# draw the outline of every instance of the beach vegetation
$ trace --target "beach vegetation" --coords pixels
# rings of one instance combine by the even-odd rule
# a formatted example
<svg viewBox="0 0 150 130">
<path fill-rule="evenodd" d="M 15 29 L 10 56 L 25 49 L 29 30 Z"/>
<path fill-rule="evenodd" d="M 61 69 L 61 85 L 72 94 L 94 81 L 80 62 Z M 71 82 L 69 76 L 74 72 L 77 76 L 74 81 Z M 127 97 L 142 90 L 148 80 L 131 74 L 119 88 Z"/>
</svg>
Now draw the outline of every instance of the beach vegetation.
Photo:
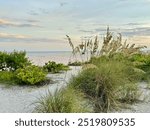
<svg viewBox="0 0 150 130">
<path fill-rule="evenodd" d="M 131 103 L 137 101 L 139 96 L 139 92 L 137 86 L 135 85 L 137 81 L 135 77 L 140 75 L 140 73 L 136 72 L 132 66 L 129 66 L 123 62 L 113 61 L 108 61 L 106 60 L 105 62 L 103 56 L 102 58 L 103 62 L 99 61 L 101 60 L 100 58 L 92 62 L 94 67 L 88 67 L 87 69 L 83 69 L 79 75 L 75 77 L 74 76 L 70 82 L 70 86 L 71 86 L 75 89 L 79 90 L 86 94 L 87 98 L 91 99 L 91 101 L 93 101 L 94 106 L 94 111 L 97 112 L 107 112 L 112 110 L 113 109 L 118 109 L 121 105 L 122 102 Z"/>
<path fill-rule="evenodd" d="M 22 68 L 23 66 L 30 65 L 31 63 L 26 56 L 26 52 L 24 51 L 19 51 L 21 52 L 15 51 L 14 51 L 10 53 L 4 52 L 0 52 L 0 71 L 6 71 L 4 70 L 10 71 L 14 71 L 18 69 L 18 68 Z"/>
<path fill-rule="evenodd" d="M 82 62 L 78 61 L 74 61 L 76 62 L 70 62 L 69 61 L 68 66 L 81 66 L 82 64 Z"/>
<path fill-rule="evenodd" d="M 10 85 L 15 84 L 16 84 L 15 81 L 15 76 L 14 72 L 6 71 L 0 71 L 0 83 L 7 84 L 9 85 L 10 83 Z"/>
<path fill-rule="evenodd" d="M 140 93 L 137 83 L 141 81 L 145 78 L 145 74 L 149 67 L 149 56 L 144 56 L 140 50 L 147 47 L 145 46 L 140 46 L 138 47 L 133 44 L 128 44 L 126 39 L 123 43 L 122 36 L 120 33 L 116 36 L 110 31 L 108 26 L 106 34 L 103 39 L 102 48 L 99 47 L 99 41 L 97 35 L 94 40 L 90 39 L 81 44 L 76 47 L 75 48 L 69 36 L 67 36 L 69 42 L 73 47 L 73 54 L 79 53 L 82 55 L 87 55 L 87 52 L 91 54 L 87 60 L 88 64 L 81 63 L 83 66 L 81 72 L 77 76 L 73 77 L 69 83 L 73 88 L 83 92 L 93 103 L 94 112 L 108 112 L 114 109 L 117 109 L 125 103 L 133 103 L 137 101 L 139 97 Z"/>
<path fill-rule="evenodd" d="M 21 52 L 15 51 L 14 51 L 10 53 L 6 52 L 0 52 L 0 83 L 9 84 L 14 84 L 31 85 L 37 85 L 45 82 L 45 83 L 50 81 L 46 78 L 47 73 L 43 70 L 43 68 L 33 65 L 32 64 L 28 59 L 26 56 L 26 52 L 24 51 L 19 51 Z"/>
<path fill-rule="evenodd" d="M 43 65 L 44 70 L 48 71 L 46 72 L 54 73 L 58 73 L 62 71 L 66 71 L 69 70 L 69 66 L 59 63 L 57 64 L 56 62 L 52 61 L 47 61 L 49 62 L 45 63 L 44 67 Z"/>
<path fill-rule="evenodd" d="M 47 94 L 39 98 L 35 103 L 35 107 L 34 112 L 43 113 L 75 113 L 90 112 L 91 110 L 89 106 L 89 103 L 88 105 L 86 101 L 85 103 L 84 94 L 69 87 L 66 88 L 60 89 L 58 91 L 58 89 L 53 93 L 52 94 L 49 90 L 47 93 Z"/>
<path fill-rule="evenodd" d="M 42 71 L 44 70 L 40 67 L 33 65 L 29 65 L 31 66 L 25 66 L 27 67 L 17 69 L 15 73 L 16 75 L 16 79 L 19 84 L 35 85 L 45 81 L 46 79 L 46 75 L 45 71 Z"/>
</svg>

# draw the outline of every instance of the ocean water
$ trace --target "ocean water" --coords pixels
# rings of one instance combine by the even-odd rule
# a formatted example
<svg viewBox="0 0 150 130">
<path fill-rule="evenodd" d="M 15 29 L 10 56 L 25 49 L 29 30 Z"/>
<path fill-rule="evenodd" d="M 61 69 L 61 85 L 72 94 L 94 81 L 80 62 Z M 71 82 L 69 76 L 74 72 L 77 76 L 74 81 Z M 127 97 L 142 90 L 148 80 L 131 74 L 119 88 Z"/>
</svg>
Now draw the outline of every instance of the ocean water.
<svg viewBox="0 0 150 130">
<path fill-rule="evenodd" d="M 70 51 L 27 51 L 26 54 L 27 52 L 27 56 L 71 56 L 72 54 L 72 52 Z"/>
<path fill-rule="evenodd" d="M 78 54 L 75 56 L 74 57 L 71 51 L 37 51 L 35 52 L 25 52 L 27 53 L 27 57 L 29 57 L 29 58 L 34 64 L 42 66 L 43 65 L 49 61 L 54 61 L 58 63 L 68 64 L 70 62 L 81 61 L 85 61 L 84 58 L 85 60 L 84 56 L 82 56 Z"/>
</svg>

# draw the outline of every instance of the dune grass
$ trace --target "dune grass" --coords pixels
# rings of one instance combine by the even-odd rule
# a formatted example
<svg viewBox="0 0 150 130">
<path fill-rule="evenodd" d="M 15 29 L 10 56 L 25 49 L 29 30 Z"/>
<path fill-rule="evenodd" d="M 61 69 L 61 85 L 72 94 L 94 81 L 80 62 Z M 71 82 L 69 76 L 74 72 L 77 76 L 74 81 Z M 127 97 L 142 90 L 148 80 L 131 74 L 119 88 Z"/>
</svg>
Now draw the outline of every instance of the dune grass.
<svg viewBox="0 0 150 130">
<path fill-rule="evenodd" d="M 52 94 L 49 90 L 48 93 L 44 96 L 40 97 L 36 103 L 35 101 L 35 108 L 34 112 L 43 113 L 73 113 L 90 112 L 91 110 L 88 106 L 90 105 L 85 101 L 83 93 L 80 92 L 73 89 L 69 87 L 67 87 L 67 88 L 59 90 L 57 90 L 53 93 Z"/>
<path fill-rule="evenodd" d="M 137 101 L 140 93 L 136 84 L 135 84 L 138 80 L 140 80 L 135 77 L 140 77 L 140 73 L 139 73 L 135 71 L 133 66 L 129 66 L 128 63 L 121 62 L 116 60 L 111 60 L 104 57 L 100 57 L 95 59 L 91 60 L 91 63 L 96 66 L 94 67 L 88 67 L 88 68 L 81 71 L 78 76 L 72 78 L 72 79 L 69 84 L 71 86 L 75 89 L 79 90 L 86 94 L 87 98 L 94 102 L 93 103 L 94 112 L 108 112 L 114 109 L 116 109 L 120 108 L 122 103 L 131 103 Z"/>
</svg>

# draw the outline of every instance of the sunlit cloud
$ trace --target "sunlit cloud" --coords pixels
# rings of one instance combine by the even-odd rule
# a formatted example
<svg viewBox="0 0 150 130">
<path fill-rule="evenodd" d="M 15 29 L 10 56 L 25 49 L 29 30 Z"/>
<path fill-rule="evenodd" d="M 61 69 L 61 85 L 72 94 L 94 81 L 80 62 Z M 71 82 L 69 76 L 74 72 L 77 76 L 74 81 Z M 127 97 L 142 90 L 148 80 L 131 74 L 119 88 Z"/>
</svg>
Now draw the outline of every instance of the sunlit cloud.
<svg viewBox="0 0 150 130">
<path fill-rule="evenodd" d="M 29 22 L 31 23 L 20 23 L 7 20 L 3 19 L 0 19 L 0 27 L 42 27 L 38 25 L 34 23 Z"/>
<path fill-rule="evenodd" d="M 0 33 L 0 42 L 21 42 L 32 43 L 36 43 L 34 44 L 39 43 L 47 43 L 51 44 L 56 43 L 64 43 L 64 40 L 54 39 L 47 38 L 39 37 L 38 38 L 24 35 L 16 34 L 2 33 Z"/>
<path fill-rule="evenodd" d="M 24 35 L 14 34 L 3 33 L 0 33 L 0 39 L 3 38 L 12 38 L 19 39 L 23 39 L 30 38 Z"/>
</svg>

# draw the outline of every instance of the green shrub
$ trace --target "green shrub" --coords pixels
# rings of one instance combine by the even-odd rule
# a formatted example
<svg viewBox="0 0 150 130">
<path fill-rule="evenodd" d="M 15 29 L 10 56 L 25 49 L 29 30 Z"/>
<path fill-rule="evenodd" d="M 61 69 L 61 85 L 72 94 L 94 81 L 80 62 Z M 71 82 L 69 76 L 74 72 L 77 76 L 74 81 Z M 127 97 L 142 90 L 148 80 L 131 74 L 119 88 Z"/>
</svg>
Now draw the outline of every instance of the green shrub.
<svg viewBox="0 0 150 130">
<path fill-rule="evenodd" d="M 44 81 L 45 79 L 46 81 L 46 73 L 42 70 L 43 69 L 34 65 L 29 65 L 31 66 L 25 66 L 27 67 L 17 69 L 15 73 L 16 73 L 16 76 L 18 83 L 32 85 L 34 85 Z"/>
<path fill-rule="evenodd" d="M 83 63 L 79 61 L 74 61 L 76 62 L 69 62 L 68 65 L 71 66 L 81 66 Z"/>
<path fill-rule="evenodd" d="M 48 63 L 44 63 L 46 64 L 42 67 L 47 71 L 53 73 L 59 73 L 60 71 L 64 71 L 69 69 L 69 67 L 65 65 L 61 64 L 57 64 L 57 63 L 53 61 L 49 61 Z"/>
<path fill-rule="evenodd" d="M 84 100 L 83 98 L 83 94 L 75 90 L 68 87 L 68 88 L 63 89 L 59 90 L 56 90 L 54 94 L 50 93 L 52 92 L 49 92 L 44 96 L 39 99 L 35 104 L 36 107 L 35 108 L 34 112 L 43 113 L 68 113 L 85 112 L 89 112 L 90 110 L 86 105 Z"/>
<path fill-rule="evenodd" d="M 7 65 L 6 61 L 7 57 L 8 56 L 6 52 L 0 52 L 0 70 L 2 70 L 2 71 L 6 69 Z"/>
<path fill-rule="evenodd" d="M 31 64 L 27 57 L 26 56 L 26 52 L 20 51 L 21 52 L 13 51 L 12 53 L 2 52 L 0 52 L 0 70 L 3 70 L 1 71 L 6 70 L 15 71 L 16 69 L 21 68 L 24 66 L 29 65 Z"/>
<path fill-rule="evenodd" d="M 15 74 L 13 72 L 5 71 L 0 71 L 0 83 L 12 84 L 15 83 Z"/>
<path fill-rule="evenodd" d="M 11 53 L 10 53 L 6 61 L 7 63 L 7 67 L 11 69 L 11 70 L 15 70 L 19 68 L 21 68 L 25 66 L 30 64 L 30 62 L 29 62 L 27 57 L 26 59 L 26 52 L 24 52 L 20 51 L 20 52 L 15 51 Z"/>
<path fill-rule="evenodd" d="M 103 57 L 102 58 L 93 59 L 95 60 L 91 62 L 98 67 L 96 68 L 90 68 L 82 70 L 80 74 L 72 79 L 69 84 L 75 89 L 81 90 L 83 92 L 94 102 L 94 111 L 97 112 L 107 112 L 111 110 L 111 109 L 115 109 L 119 107 L 121 102 L 119 101 L 122 100 L 128 102 L 129 100 L 132 101 L 133 97 L 137 97 L 138 93 L 137 88 L 137 86 L 133 85 L 133 89 L 129 89 L 131 85 L 137 82 L 136 76 L 140 74 L 139 73 L 135 71 L 133 67 L 128 65 L 123 62 L 118 61 L 114 60 L 108 60 Z M 124 99 L 126 98 L 127 100 L 127 96 L 123 96 L 128 94 L 128 101 Z M 133 99 L 136 100 L 135 98 Z"/>
</svg>

